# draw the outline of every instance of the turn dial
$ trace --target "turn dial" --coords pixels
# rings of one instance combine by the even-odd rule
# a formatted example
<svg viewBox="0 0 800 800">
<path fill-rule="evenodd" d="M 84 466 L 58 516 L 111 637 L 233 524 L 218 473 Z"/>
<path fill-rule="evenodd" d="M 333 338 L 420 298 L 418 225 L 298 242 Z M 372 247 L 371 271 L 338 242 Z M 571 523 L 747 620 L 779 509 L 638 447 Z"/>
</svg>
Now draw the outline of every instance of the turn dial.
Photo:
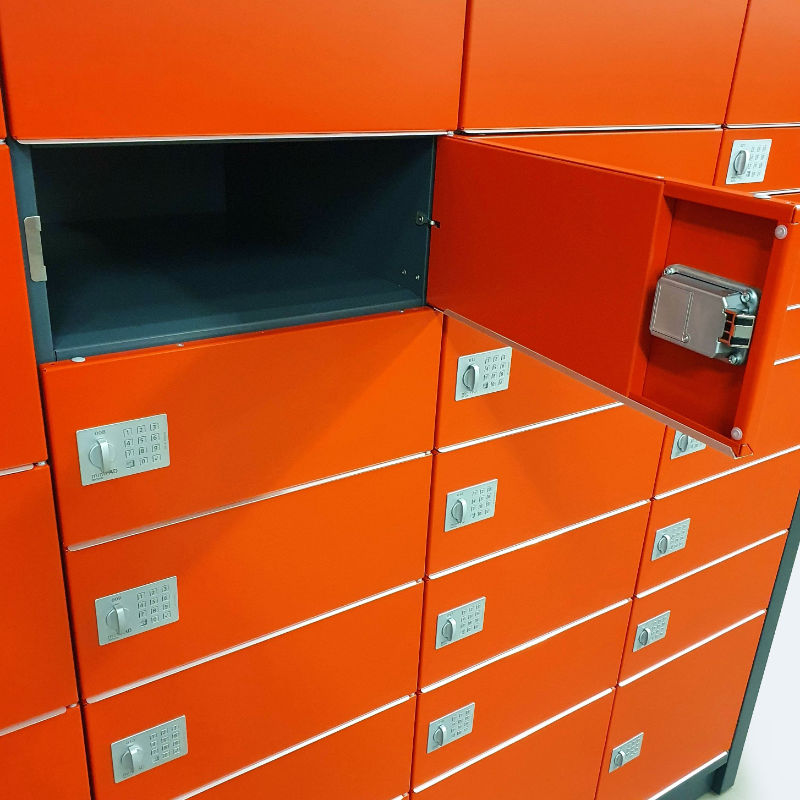
<svg viewBox="0 0 800 800">
<path fill-rule="evenodd" d="M 93 465 L 103 472 L 109 472 L 112 468 L 113 463 L 116 457 L 116 448 L 104 437 L 98 437 L 89 452 L 89 459 Z"/>
<path fill-rule="evenodd" d="M 128 621 L 128 609 L 123 606 L 114 606 L 113 610 L 108 613 L 106 617 L 106 625 L 118 634 L 122 634 L 126 632 L 129 626 Z"/>
<path fill-rule="evenodd" d="M 123 770 L 127 773 L 131 773 L 135 774 L 141 772 L 144 767 L 144 749 L 134 743 L 126 748 L 121 757 L 121 763 Z"/>
</svg>

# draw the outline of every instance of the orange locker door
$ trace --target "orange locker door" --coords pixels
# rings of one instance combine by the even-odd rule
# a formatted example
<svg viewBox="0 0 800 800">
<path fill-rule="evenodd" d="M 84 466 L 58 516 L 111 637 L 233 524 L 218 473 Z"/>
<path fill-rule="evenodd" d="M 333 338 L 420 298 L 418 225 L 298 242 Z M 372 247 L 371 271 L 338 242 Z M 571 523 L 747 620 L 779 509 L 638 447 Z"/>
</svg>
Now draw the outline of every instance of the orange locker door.
<svg viewBox="0 0 800 800">
<path fill-rule="evenodd" d="M 83 363 L 59 362 L 41 367 L 63 541 L 67 546 L 134 530 L 161 526 L 166 522 L 294 486 L 432 449 L 442 318 L 429 309 L 414 310 L 163 347 L 117 355 L 89 357 Z M 282 380 L 269 382 L 265 365 L 280 364 Z M 109 445 L 103 461 L 98 437 Z M 358 362 L 358 370 L 343 369 L 349 361 Z M 152 458 L 144 472 L 136 465 Z"/>
<path fill-rule="evenodd" d="M 560 534 L 467 567 L 434 575 L 427 582 L 421 653 L 420 681 L 423 686 L 452 674 L 545 633 L 625 600 L 633 593 L 644 533 L 649 513 L 649 503 L 636 508 Z M 464 623 L 476 603 L 480 605 L 480 623 L 472 633 Z"/>
<path fill-rule="evenodd" d="M 684 431 L 731 454 L 764 453 L 774 442 L 761 439 L 761 427 L 768 419 L 767 394 L 800 249 L 794 202 L 751 197 L 724 189 L 614 168 L 573 162 L 530 152 L 523 140 L 490 141 L 457 137 L 441 141 L 437 158 L 429 287 L 428 302 L 562 367 Z M 702 295 L 708 303 L 688 314 L 688 302 Z"/>
<path fill-rule="evenodd" d="M 0 764 L 2 768 L 3 795 L 11 800 L 43 800 L 47 798 L 62 798 L 66 800 L 90 800 L 86 759 L 80 709 L 75 707 L 62 710 L 57 715 L 19 729 L 6 732 L 0 730 Z"/>
<path fill-rule="evenodd" d="M 4 614 L 1 626 L 3 646 L 0 650 L 0 682 L 3 698 L 0 708 L 0 729 L 76 703 L 77 694 L 68 620 L 49 470 L 45 465 L 23 471 L 0 476 L 0 544 L 3 554 L 0 560 L 0 585 L 8 598 L 16 598 L 13 610 Z"/>
<path fill-rule="evenodd" d="M 750 0 L 726 120 L 728 125 L 756 125 L 764 123 L 800 123 L 800 92 L 793 77 L 796 70 L 796 48 L 800 35 L 800 9 L 794 0 Z"/>
<path fill-rule="evenodd" d="M 501 797 L 505 800 L 530 800 L 533 791 L 541 797 L 575 800 L 594 800 L 599 763 L 607 730 L 613 695 L 609 690 L 603 696 L 585 704 L 580 708 L 524 731 L 478 758 L 465 762 L 450 772 L 415 788 L 411 797 L 423 800 L 485 800 Z"/>
<path fill-rule="evenodd" d="M 747 0 L 714 0 L 700 4 L 687 0 L 663 0 L 643 6 L 620 0 L 609 0 L 601 4 L 572 0 L 556 5 L 543 0 L 521 3 L 514 0 L 472 0 L 468 21 L 460 127 L 467 130 L 722 124 L 734 69 Z"/>
<path fill-rule="evenodd" d="M 428 573 L 436 572 L 625 507 L 650 499 L 664 427 L 629 409 L 616 407 L 550 425 L 435 454 L 428 557 Z M 483 489 L 492 489 L 485 513 L 461 514 L 461 502 L 471 501 Z"/>
<path fill-rule="evenodd" d="M 46 449 L 27 297 L 25 276 L 8 146 L 0 145 L 0 308 L 3 318 L 3 334 L 0 338 L 0 356 L 3 364 L 4 388 L 0 396 L 0 418 L 3 424 L 3 432 L 0 438 L 0 471 L 46 459 Z"/>
<path fill-rule="evenodd" d="M 77 651 L 84 694 L 91 696 L 288 627 L 420 578 L 424 571 L 431 458 L 425 457 L 337 480 L 99 545 L 66 552 Z M 170 596 L 149 613 L 149 589 L 166 579 Z M 120 634 L 115 608 L 121 609 L 132 632 Z M 218 587 L 209 603 L 209 590 Z M 145 593 L 145 604 L 138 598 L 141 591 Z"/>
<path fill-rule="evenodd" d="M 196 795 L 201 800 L 237 800 L 260 797 L 282 797 L 302 800 L 389 800 L 403 796 L 408 790 L 411 755 L 411 740 L 414 718 L 414 701 L 410 698 L 398 706 L 374 715 L 294 751 L 290 751 L 231 778 Z"/>
<path fill-rule="evenodd" d="M 332 616 L 159 677 L 106 697 L 90 698 L 85 713 L 94 789 L 97 800 L 109 798 L 166 800 L 216 780 L 354 720 L 376 709 L 404 702 L 416 690 L 422 587 L 420 583 Z M 126 752 L 131 740 L 141 748 L 141 761 L 135 766 Z"/>
<path fill-rule="evenodd" d="M 617 692 L 602 768 L 597 800 L 640 800 L 651 797 L 700 767 L 724 755 L 731 743 L 762 625 L 763 616 L 759 616 L 704 645 L 630 682 L 622 682 Z"/>
<path fill-rule="evenodd" d="M 717 559 L 787 529 L 791 523 L 800 484 L 800 450 L 763 461 L 747 461 L 744 466 L 685 490 L 658 495 L 653 502 L 639 575 L 637 592 L 646 591 Z M 744 524 L 734 524 L 726 511 L 733 496 L 745 506 L 760 509 Z"/>
<path fill-rule="evenodd" d="M 414 759 L 413 786 L 419 786 L 553 716 L 607 690 L 617 682 L 621 644 L 624 638 L 631 606 L 627 603 L 593 619 L 527 644 L 449 680 L 423 688 L 418 698 Z M 469 726 L 458 728 L 464 715 L 469 721 Z M 460 720 L 454 727 L 451 720 L 455 718 Z"/>
<path fill-rule="evenodd" d="M 627 678 L 705 639 L 752 614 L 767 609 L 786 540 L 786 533 L 781 533 L 742 553 L 731 555 L 719 563 L 706 565 L 660 588 L 640 593 L 635 597 L 625 648 L 621 677 Z"/>
<path fill-rule="evenodd" d="M 456 125 L 465 8 L 465 0 L 443 0 L 434 7 L 419 0 L 401 5 L 386 2 L 369 14 L 357 0 L 328 5 L 305 0 L 299 3 L 253 3 L 248 0 L 127 4 L 99 9 L 92 0 L 79 0 L 66 8 L 41 0 L 31 3 L 10 0 L 4 4 L 2 40 L 10 131 L 19 140 L 140 138 L 383 131 L 450 130 Z M 59 57 L 67 48 L 71 56 L 67 61 Z"/>
</svg>

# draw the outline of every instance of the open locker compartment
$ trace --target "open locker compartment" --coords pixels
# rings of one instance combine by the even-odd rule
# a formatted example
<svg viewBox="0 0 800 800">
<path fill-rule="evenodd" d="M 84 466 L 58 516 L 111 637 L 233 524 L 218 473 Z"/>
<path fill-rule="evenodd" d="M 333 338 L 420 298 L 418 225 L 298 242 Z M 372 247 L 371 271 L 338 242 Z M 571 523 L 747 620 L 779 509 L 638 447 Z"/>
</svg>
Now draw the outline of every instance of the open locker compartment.
<svg viewBox="0 0 800 800">
<path fill-rule="evenodd" d="M 435 140 L 425 136 L 284 141 L 32 146 L 13 145 L 17 195 L 31 274 L 42 278 L 41 264 L 36 263 L 37 224 L 25 218 L 38 217 L 46 281 L 30 282 L 38 361 L 50 361 L 415 307 L 424 304 Z"/>
<path fill-rule="evenodd" d="M 780 198 L 761 198 L 737 191 L 546 153 L 540 137 L 515 137 L 502 140 L 456 137 L 440 142 L 437 160 L 428 295 L 429 304 L 476 326 L 732 455 L 764 454 L 759 442 L 770 422 L 766 399 L 800 252 L 796 205 Z M 650 324 L 656 288 L 668 267 L 687 267 L 753 288 L 759 300 L 750 348 L 742 364 L 710 357 L 650 334 Z"/>
</svg>

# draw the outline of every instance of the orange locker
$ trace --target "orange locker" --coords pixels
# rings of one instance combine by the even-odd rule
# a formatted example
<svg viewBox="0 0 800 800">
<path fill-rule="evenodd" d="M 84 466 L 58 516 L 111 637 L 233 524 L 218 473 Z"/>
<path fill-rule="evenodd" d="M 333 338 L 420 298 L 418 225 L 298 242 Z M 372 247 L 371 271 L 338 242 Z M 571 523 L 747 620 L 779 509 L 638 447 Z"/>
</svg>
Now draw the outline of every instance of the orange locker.
<svg viewBox="0 0 800 800">
<path fill-rule="evenodd" d="M 777 347 L 796 272 L 798 241 L 794 201 L 756 198 L 723 188 L 570 161 L 527 151 L 524 137 L 489 141 L 454 136 L 439 143 L 436 174 L 428 297 L 431 304 L 474 323 L 605 388 L 619 398 L 734 455 L 763 454 L 775 443 L 759 437 L 770 415 L 767 398 Z M 689 297 L 697 300 L 689 314 Z"/>
<path fill-rule="evenodd" d="M 642 592 L 789 527 L 797 498 L 800 481 L 800 450 L 764 461 L 751 461 L 730 474 L 715 478 L 692 488 L 662 497 L 657 496 L 653 502 L 638 580 L 637 591 Z M 740 508 L 750 507 L 758 510 L 740 524 L 733 523 L 728 512 L 733 497 Z"/>
<path fill-rule="evenodd" d="M 432 573 L 651 497 L 656 465 L 664 427 L 628 408 L 616 408 L 435 455 L 428 552 L 428 573 Z M 490 491 L 488 502 L 462 511 L 461 505 L 479 498 L 483 489 Z"/>
<path fill-rule="evenodd" d="M 34 353 L 17 214 L 8 147 L 0 144 L 0 287 L 0 308 L 3 318 L 3 335 L 0 339 L 0 355 L 3 365 L 5 389 L 0 395 L 0 418 L 3 422 L 3 433 L 0 439 L 0 471 L 46 459 L 46 449 Z"/>
<path fill-rule="evenodd" d="M 363 4 L 351 0 L 331 6 L 308 1 L 291 4 L 206 1 L 116 6 L 99 12 L 93 0 L 79 0 L 68 9 L 40 0 L 32 4 L 8 0 L 3 5 L 2 41 L 10 131 L 19 140 L 144 138 L 453 129 L 456 123 L 466 0 L 443 0 L 433 8 L 419 0 L 401 6 L 383 3 L 375 13 L 365 14 Z M 58 56 L 67 47 L 71 55 L 66 64 Z"/>
<path fill-rule="evenodd" d="M 162 524 L 182 517 L 322 478 L 432 449 L 442 318 L 429 309 L 415 310 L 163 347 L 118 355 L 90 357 L 81 363 L 59 362 L 41 367 L 62 534 L 66 545 Z M 149 448 L 152 433 L 145 418 L 164 430 L 161 448 L 168 442 L 164 467 L 134 474 L 126 474 L 127 446 Z M 101 459 L 101 445 L 114 422 L 119 450 Z M 281 381 L 269 381 L 264 365 L 280 365 Z M 80 451 L 75 443 L 78 430 L 86 435 Z M 358 370 L 343 369 L 350 361 L 358 361 Z M 91 473 L 82 486 L 82 466 Z"/>
<path fill-rule="evenodd" d="M 90 800 L 89 787 L 80 708 L 72 707 L 60 711 L 57 715 L 25 727 L 7 732 L 0 731 L 0 768 L 2 775 L 4 797 L 15 800 L 40 800 L 57 797 L 66 800 Z"/>
<path fill-rule="evenodd" d="M 613 696 L 610 692 L 572 712 L 522 733 L 480 758 L 462 765 L 452 774 L 416 787 L 411 797 L 426 800 L 484 800 L 501 796 L 505 800 L 529 800 L 534 786 L 536 796 L 574 800 L 593 800 L 597 782 L 598 765 L 606 735 Z"/>
<path fill-rule="evenodd" d="M 514 551 L 427 581 L 421 652 L 420 684 L 424 686 L 533 638 L 629 598 L 633 592 L 650 505 L 646 503 L 634 509 L 544 540 Z M 466 622 L 476 601 L 481 604 L 474 617 L 481 622 Z"/>
<path fill-rule="evenodd" d="M 630 683 L 623 683 L 617 691 L 608 739 L 601 767 L 598 800 L 640 800 L 651 797 L 696 769 L 725 753 L 730 746 L 761 629 L 763 617 L 758 617 Z"/>
<path fill-rule="evenodd" d="M 792 0 L 750 0 L 749 6 L 726 118 L 728 124 L 756 125 L 762 123 L 800 123 L 800 95 L 792 78 L 796 68 L 796 45 L 800 35 L 800 7 Z"/>
<path fill-rule="evenodd" d="M 747 0 L 716 0 L 700 4 L 685 0 L 656 2 L 645 7 L 620 0 L 597 4 L 574 0 L 555 6 L 543 0 L 521 3 L 510 0 L 472 0 L 468 19 L 460 123 L 465 130 L 686 125 L 723 123 Z"/>
<path fill-rule="evenodd" d="M 108 543 L 66 553 L 74 620 L 74 630 L 84 692 L 91 696 L 264 635 L 422 577 L 424 570 L 431 458 L 427 457 L 338 480 Z M 169 599 L 176 608 L 156 611 L 156 628 L 150 629 L 151 615 L 138 610 L 137 590 L 113 599 L 114 594 L 174 577 L 177 596 Z M 115 608 L 122 608 L 136 635 L 120 638 Z"/>
<path fill-rule="evenodd" d="M 682 130 L 555 133 L 520 136 L 513 139 L 488 137 L 483 141 L 501 143 L 511 141 L 522 150 L 604 165 L 612 164 L 623 169 L 701 183 L 709 183 L 713 181 L 723 134 L 722 130 L 718 128 L 713 130 Z"/>
<path fill-rule="evenodd" d="M 89 702 L 85 714 L 95 795 L 98 800 L 105 798 L 170 798 L 203 785 L 413 693 L 416 685 L 422 588 L 420 584 L 265 641 L 108 697 Z M 126 753 L 131 740 L 143 749 L 136 773 L 131 754 Z M 165 762 L 155 761 L 164 749 L 168 757 Z M 145 749 L 153 741 L 155 755 Z"/>
<path fill-rule="evenodd" d="M 724 131 L 716 174 L 715 183 L 720 186 L 726 186 L 746 192 L 778 191 L 800 187 L 800 127 L 785 128 L 767 127 L 746 129 L 728 129 Z M 781 91 L 792 86 L 790 82 L 781 87 Z"/>
<path fill-rule="evenodd" d="M 513 352 L 501 342 L 452 318 L 445 318 L 436 427 L 436 447 L 440 448 L 607 405 L 611 402 L 606 396 L 520 352 Z M 491 379 L 498 371 L 493 368 L 495 358 L 506 360 L 510 365 L 507 374 L 497 378 L 493 386 Z M 490 391 L 482 394 L 484 384 Z"/>
<path fill-rule="evenodd" d="M 630 612 L 630 604 L 625 605 L 495 661 L 450 682 L 423 690 L 418 699 L 412 784 L 418 786 L 507 740 L 511 737 L 615 685 L 619 671 L 620 653 Z M 459 727 L 450 723 L 450 717 L 465 708 L 471 721 L 471 732 L 460 735 Z M 444 743 L 439 745 L 438 732 L 442 719 L 446 729 Z"/>
<path fill-rule="evenodd" d="M 786 534 L 780 534 L 762 544 L 694 574 L 689 574 L 658 590 L 641 593 L 635 598 L 625 647 L 621 677 L 627 678 L 703 640 L 707 637 L 768 606 L 786 540 Z"/>
<path fill-rule="evenodd" d="M 4 554 L 0 561 L 0 585 L 8 598 L 16 598 L 17 612 L 4 613 L 2 625 L 3 646 L 0 652 L 0 684 L 3 688 L 3 701 L 0 705 L 0 728 L 19 723 L 74 703 L 77 695 L 69 627 L 48 466 L 37 466 L 27 470 L 0 476 L 0 541 Z"/>
<path fill-rule="evenodd" d="M 777 354 L 778 360 L 785 363 L 795 360 L 800 360 L 800 306 L 793 306 L 787 313 L 778 346 Z M 782 366 L 781 363 L 776 366 Z"/>
<path fill-rule="evenodd" d="M 797 388 L 800 384 L 800 359 L 793 359 L 776 365 L 767 386 L 766 397 L 766 404 L 769 409 L 769 418 L 764 428 L 763 437 L 766 449 L 779 450 L 789 442 L 793 444 L 800 443 L 800 417 L 797 413 Z"/>
<path fill-rule="evenodd" d="M 290 797 L 296 800 L 369 800 L 399 798 L 408 791 L 411 742 L 414 720 L 414 702 L 410 697 L 405 702 L 321 739 L 211 788 L 197 795 L 202 800 L 240 800 L 253 797 Z"/>
</svg>

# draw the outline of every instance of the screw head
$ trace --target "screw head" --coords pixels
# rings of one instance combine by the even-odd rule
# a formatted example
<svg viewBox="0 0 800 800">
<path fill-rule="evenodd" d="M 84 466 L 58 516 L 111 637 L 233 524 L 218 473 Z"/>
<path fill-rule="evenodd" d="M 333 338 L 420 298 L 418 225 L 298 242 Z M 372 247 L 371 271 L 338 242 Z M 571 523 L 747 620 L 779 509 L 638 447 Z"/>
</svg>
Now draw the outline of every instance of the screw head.
<svg viewBox="0 0 800 800">
<path fill-rule="evenodd" d="M 778 225 L 775 229 L 774 234 L 775 238 L 780 240 L 785 239 L 788 235 L 788 230 L 787 226 L 783 225 Z"/>
<path fill-rule="evenodd" d="M 736 441 L 741 441 L 743 437 L 743 431 L 738 427 L 734 427 L 731 431 L 731 438 Z"/>
<path fill-rule="evenodd" d="M 743 364 L 745 359 L 744 354 L 739 352 L 729 354 L 728 360 L 730 364 L 737 366 Z"/>
<path fill-rule="evenodd" d="M 743 304 L 748 305 L 751 303 L 754 298 L 752 291 L 748 290 L 744 291 L 740 294 L 740 298 Z"/>
<path fill-rule="evenodd" d="M 676 269 L 673 267 L 668 267 L 664 269 L 663 274 L 666 275 L 670 275 L 675 273 Z"/>
</svg>

